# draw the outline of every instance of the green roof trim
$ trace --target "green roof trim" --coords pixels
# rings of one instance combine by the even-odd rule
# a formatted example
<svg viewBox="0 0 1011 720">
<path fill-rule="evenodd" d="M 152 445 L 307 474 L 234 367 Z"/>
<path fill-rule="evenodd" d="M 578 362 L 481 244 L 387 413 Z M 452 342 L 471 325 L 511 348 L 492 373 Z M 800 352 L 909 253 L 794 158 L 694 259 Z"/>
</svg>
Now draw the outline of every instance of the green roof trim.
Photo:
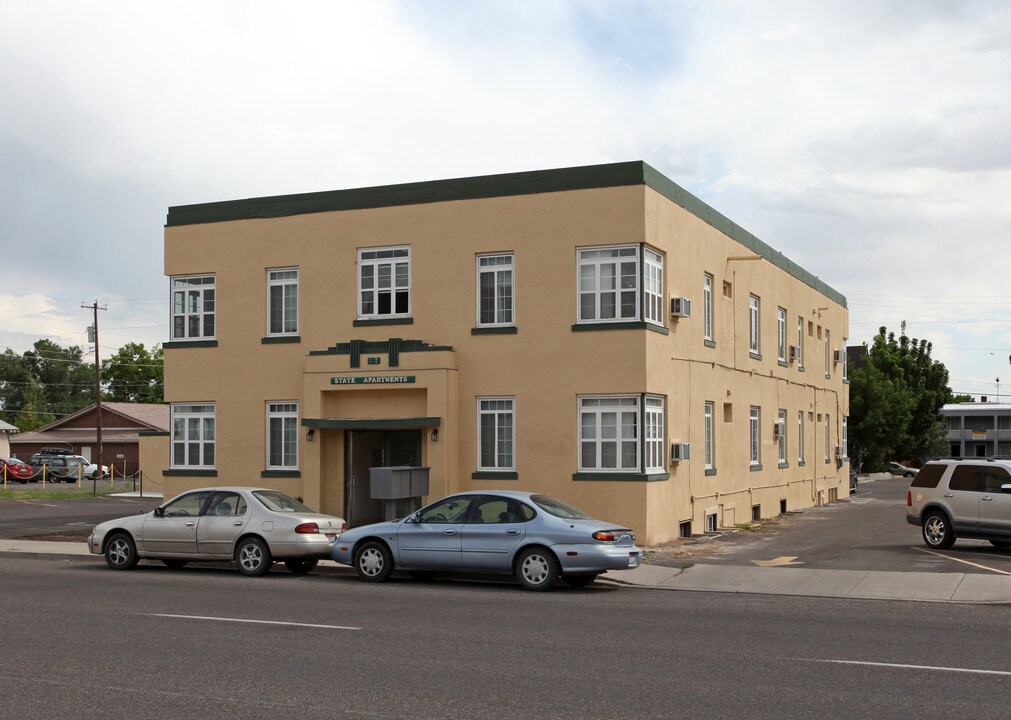
<svg viewBox="0 0 1011 720">
<path fill-rule="evenodd" d="M 649 187 L 721 232 L 844 307 L 848 305 L 843 295 L 726 217 L 643 161 L 633 161 L 607 164 L 429 181 L 331 191 L 254 198 L 169 207 L 165 227 L 171 227 L 240 220 L 284 217 L 302 214 L 354 210 L 556 192 L 640 185 Z"/>
</svg>

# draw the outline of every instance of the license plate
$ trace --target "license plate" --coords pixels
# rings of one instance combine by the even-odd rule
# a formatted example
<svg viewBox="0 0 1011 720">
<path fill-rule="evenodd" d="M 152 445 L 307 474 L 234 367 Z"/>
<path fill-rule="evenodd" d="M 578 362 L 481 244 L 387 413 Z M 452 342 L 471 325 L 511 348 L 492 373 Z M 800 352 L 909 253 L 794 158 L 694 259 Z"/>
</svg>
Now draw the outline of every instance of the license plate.
<svg viewBox="0 0 1011 720">
<path fill-rule="evenodd" d="M 335 542 L 338 536 L 337 534 L 330 533 L 326 533 L 325 535 L 329 543 L 332 544 Z"/>
<path fill-rule="evenodd" d="M 629 553 L 628 567 L 638 567 L 640 559 L 638 554 L 634 553 Z"/>
</svg>

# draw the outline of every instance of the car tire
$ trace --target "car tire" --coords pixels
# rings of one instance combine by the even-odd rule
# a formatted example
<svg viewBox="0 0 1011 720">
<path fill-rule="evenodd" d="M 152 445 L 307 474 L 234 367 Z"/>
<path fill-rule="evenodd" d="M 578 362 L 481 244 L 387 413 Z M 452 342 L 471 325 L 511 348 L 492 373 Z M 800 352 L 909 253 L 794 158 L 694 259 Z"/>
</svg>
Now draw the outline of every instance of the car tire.
<svg viewBox="0 0 1011 720">
<path fill-rule="evenodd" d="M 382 582 L 388 579 L 393 572 L 394 566 L 392 555 L 386 545 L 377 541 L 369 541 L 355 550 L 354 561 L 354 566 L 359 578 L 369 582 Z"/>
<path fill-rule="evenodd" d="M 251 577 L 261 576 L 269 572 L 273 561 L 268 547 L 264 541 L 258 537 L 253 536 L 242 539 L 238 544 L 235 551 L 235 561 L 241 574 Z"/>
<path fill-rule="evenodd" d="M 517 558 L 515 565 L 515 576 L 520 585 L 526 590 L 541 591 L 547 591 L 554 587 L 559 577 L 560 573 L 557 559 L 550 551 L 542 547 L 530 547 L 522 551 Z"/>
<path fill-rule="evenodd" d="M 578 575 L 563 575 L 562 578 L 563 582 L 569 586 L 575 588 L 580 588 L 585 587 L 593 583 L 597 579 L 597 574 L 580 574 Z"/>
<path fill-rule="evenodd" d="M 916 475 L 915 474 L 911 472 L 908 472 L 904 474 L 905 479 L 906 478 L 912 478 Z"/>
<path fill-rule="evenodd" d="M 162 563 L 167 567 L 173 569 L 179 569 L 184 567 L 190 562 L 187 560 L 169 558 L 171 559 L 162 559 Z"/>
<path fill-rule="evenodd" d="M 318 559 L 314 558 L 297 558 L 284 560 L 284 564 L 289 571 L 294 574 L 306 574 L 315 569 L 318 563 Z"/>
<path fill-rule="evenodd" d="M 1011 541 L 989 540 L 990 544 L 997 549 L 1002 550 L 1006 550 L 1011 549 Z"/>
<path fill-rule="evenodd" d="M 104 555 L 108 567 L 115 570 L 129 570 L 136 566 L 138 559 L 135 543 L 130 535 L 124 532 L 119 532 L 112 535 L 106 544 Z"/>
<path fill-rule="evenodd" d="M 924 517 L 922 525 L 922 534 L 925 544 L 929 547 L 935 549 L 948 549 L 953 545 L 956 539 L 947 516 L 943 511 L 933 510 Z"/>
</svg>

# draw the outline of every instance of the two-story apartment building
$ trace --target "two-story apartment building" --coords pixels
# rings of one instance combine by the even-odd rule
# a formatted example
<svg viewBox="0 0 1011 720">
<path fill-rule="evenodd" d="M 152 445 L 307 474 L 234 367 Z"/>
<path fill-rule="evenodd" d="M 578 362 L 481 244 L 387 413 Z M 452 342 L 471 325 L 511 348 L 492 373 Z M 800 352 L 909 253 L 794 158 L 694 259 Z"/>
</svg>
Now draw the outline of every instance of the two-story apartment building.
<svg viewBox="0 0 1011 720">
<path fill-rule="evenodd" d="M 1011 403 L 970 403 L 953 403 L 944 405 L 941 410 L 947 432 L 952 457 L 1011 457 Z"/>
<path fill-rule="evenodd" d="M 643 162 L 612 164 L 171 207 L 165 231 L 165 270 L 170 282 L 171 340 L 165 344 L 165 390 L 172 417 L 169 435 L 144 438 L 145 473 L 164 482 L 166 496 L 206 484 L 262 484 L 280 488 L 356 525 L 380 518 L 379 501 L 370 495 L 369 467 L 428 466 L 431 499 L 462 489 L 509 488 L 543 491 L 638 531 L 641 542 L 655 543 L 833 500 L 848 494 L 846 451 L 848 314 L 844 297 Z"/>
</svg>

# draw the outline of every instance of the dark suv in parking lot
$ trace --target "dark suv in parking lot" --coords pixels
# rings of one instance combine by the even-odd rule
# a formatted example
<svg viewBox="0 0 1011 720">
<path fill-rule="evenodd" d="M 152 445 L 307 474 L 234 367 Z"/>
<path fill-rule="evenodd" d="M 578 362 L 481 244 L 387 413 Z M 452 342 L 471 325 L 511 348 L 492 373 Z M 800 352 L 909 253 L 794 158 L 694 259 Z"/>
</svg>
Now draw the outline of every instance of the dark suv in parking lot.
<svg viewBox="0 0 1011 720">
<path fill-rule="evenodd" d="M 928 547 L 938 549 L 950 548 L 958 538 L 982 539 L 1001 549 L 1011 548 L 1011 460 L 947 459 L 928 462 L 915 476 L 907 494 L 906 520 L 910 523 L 921 527 L 924 541 Z"/>
<path fill-rule="evenodd" d="M 83 477 L 89 464 L 85 458 L 61 449 L 43 448 L 42 452 L 34 454 L 28 462 L 38 480 L 42 479 L 41 473 L 44 465 L 46 469 L 45 479 L 49 482 L 76 482 L 79 477 Z"/>
</svg>

